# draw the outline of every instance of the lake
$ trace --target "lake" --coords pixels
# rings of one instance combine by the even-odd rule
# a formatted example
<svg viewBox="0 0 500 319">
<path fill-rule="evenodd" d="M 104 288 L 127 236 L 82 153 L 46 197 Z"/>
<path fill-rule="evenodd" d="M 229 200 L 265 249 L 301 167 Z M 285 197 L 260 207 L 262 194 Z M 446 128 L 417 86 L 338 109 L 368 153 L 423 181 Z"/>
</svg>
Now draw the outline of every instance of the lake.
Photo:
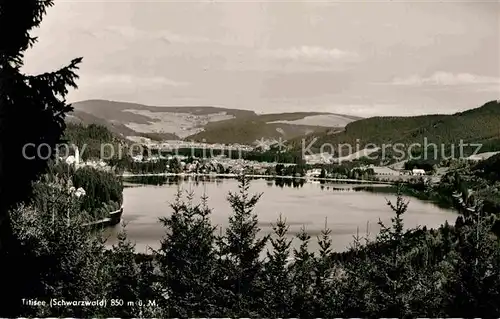
<svg viewBox="0 0 500 319">
<path fill-rule="evenodd" d="M 264 193 L 254 209 L 259 218 L 260 236 L 272 233 L 272 225 L 281 213 L 289 226 L 289 236 L 292 240 L 292 247 L 298 247 L 299 242 L 295 237 L 303 226 L 312 237 L 310 248 L 315 252 L 318 248 L 316 237 L 325 227 L 325 222 L 331 230 L 334 249 L 338 251 L 346 250 L 353 241 L 353 237 L 359 229 L 360 236 L 364 236 L 368 232 L 372 239 L 379 231 L 378 223 L 379 218 L 388 225 L 394 214 L 387 204 L 386 198 L 395 201 L 395 196 L 366 191 L 367 184 L 348 184 L 308 182 L 277 181 L 260 179 L 251 181 L 250 193 Z M 158 217 L 167 216 L 172 212 L 170 206 L 179 188 L 185 193 L 194 191 L 196 204 L 200 202 L 200 197 L 205 193 L 208 197 L 208 206 L 213 209 L 211 218 L 214 225 L 218 225 L 224 229 L 228 224 L 228 216 L 232 213 L 227 199 L 228 191 L 238 191 L 238 182 L 233 179 L 194 180 L 190 178 L 186 179 L 158 179 L 149 184 L 140 184 L 147 180 L 137 180 L 133 183 L 127 182 L 124 191 L 124 209 L 123 218 L 129 239 L 136 243 L 136 252 L 146 252 L 148 246 L 155 249 L 159 247 L 159 241 L 166 231 L 158 221 Z M 438 207 L 431 203 L 411 198 L 408 210 L 404 216 L 405 227 L 414 227 L 418 225 L 430 227 L 437 227 L 447 221 L 454 222 L 457 216 L 456 212 Z M 117 226 L 104 231 L 109 238 L 106 244 L 110 245 L 116 242 L 116 236 L 122 226 Z M 371 185 L 379 187 L 384 185 Z"/>
</svg>

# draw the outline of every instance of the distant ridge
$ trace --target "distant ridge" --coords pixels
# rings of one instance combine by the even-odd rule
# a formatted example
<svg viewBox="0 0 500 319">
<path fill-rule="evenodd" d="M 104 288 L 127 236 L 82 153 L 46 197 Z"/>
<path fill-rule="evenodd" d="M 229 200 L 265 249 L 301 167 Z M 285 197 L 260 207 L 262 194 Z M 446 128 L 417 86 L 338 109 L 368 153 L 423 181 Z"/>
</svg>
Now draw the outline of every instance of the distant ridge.
<svg viewBox="0 0 500 319">
<path fill-rule="evenodd" d="M 481 152 L 500 151 L 500 101 L 490 101 L 479 107 L 449 115 L 427 115 L 404 117 L 374 117 L 363 119 L 347 124 L 344 130 L 334 134 L 330 131 L 314 133 L 308 136 L 299 137 L 290 142 L 297 151 L 301 146 L 303 138 L 308 146 L 316 137 L 316 141 L 311 149 L 317 152 L 322 144 L 328 143 L 335 145 L 347 143 L 353 145 L 359 144 L 361 148 L 371 143 L 376 145 L 402 143 L 406 145 L 417 143 L 423 144 L 426 137 L 429 143 L 441 144 L 451 146 L 451 144 L 458 145 L 461 139 L 464 143 L 482 143 Z"/>
<path fill-rule="evenodd" d="M 280 137 L 284 139 L 291 139 L 295 137 L 331 129 L 341 131 L 347 124 L 360 118 L 354 116 L 320 112 L 304 112 L 269 114 L 257 114 L 253 111 L 210 106 L 151 106 L 135 103 L 100 100 L 86 100 L 73 103 L 74 112 L 68 117 L 68 121 L 86 124 L 94 123 L 106 126 L 113 132 L 125 137 L 146 137 L 154 140 L 181 139 L 212 142 L 213 143 L 236 143 L 251 144 L 258 139 L 275 139 Z"/>
</svg>

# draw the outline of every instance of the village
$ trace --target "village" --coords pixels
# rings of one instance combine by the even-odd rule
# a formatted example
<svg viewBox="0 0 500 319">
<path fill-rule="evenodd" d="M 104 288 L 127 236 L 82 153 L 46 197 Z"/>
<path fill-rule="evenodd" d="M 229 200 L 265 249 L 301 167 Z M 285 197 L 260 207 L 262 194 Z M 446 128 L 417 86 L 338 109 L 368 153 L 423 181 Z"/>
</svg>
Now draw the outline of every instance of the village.
<svg viewBox="0 0 500 319">
<path fill-rule="evenodd" d="M 291 177 L 320 178 L 344 178 L 381 180 L 389 182 L 408 181 L 417 178 L 425 178 L 436 182 L 444 172 L 443 169 L 433 173 L 420 168 L 414 168 L 410 170 L 404 169 L 404 162 L 389 166 L 363 165 L 348 165 L 352 159 L 337 162 L 337 164 L 322 162 L 318 162 L 316 158 L 308 157 L 300 170 L 292 168 L 298 164 L 290 163 L 268 162 L 257 161 L 240 158 L 231 158 L 225 155 L 219 155 L 204 158 L 193 156 L 169 154 L 165 155 L 159 155 L 149 155 L 141 154 L 130 157 L 133 162 L 129 165 L 135 168 L 130 171 L 125 167 L 126 174 L 140 173 L 169 174 L 239 174 L 243 172 L 253 175 L 264 176 L 287 175 Z M 77 147 L 74 154 L 60 159 L 76 167 L 88 166 L 105 170 L 113 170 L 110 164 L 103 160 L 94 159 L 82 160 Z M 163 150 L 167 146 L 170 150 L 174 147 L 202 147 L 206 149 L 223 149 L 241 150 L 242 145 L 224 145 L 176 141 L 175 144 L 164 144 L 158 149 Z M 345 167 L 349 167 L 347 174 L 332 173 L 328 171 L 327 167 Z M 245 150 L 252 150 L 251 146 L 245 146 Z M 150 143 L 147 149 L 154 149 Z M 167 163 L 162 166 L 158 163 Z"/>
</svg>

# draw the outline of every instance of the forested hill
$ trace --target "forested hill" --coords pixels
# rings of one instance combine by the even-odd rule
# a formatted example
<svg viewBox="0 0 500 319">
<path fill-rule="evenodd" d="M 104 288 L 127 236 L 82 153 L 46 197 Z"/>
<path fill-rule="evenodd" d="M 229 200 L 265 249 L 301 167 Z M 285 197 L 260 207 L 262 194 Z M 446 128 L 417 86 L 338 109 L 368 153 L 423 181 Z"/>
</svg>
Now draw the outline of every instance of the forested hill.
<svg viewBox="0 0 500 319">
<path fill-rule="evenodd" d="M 84 124 L 96 124 L 105 126 L 114 133 L 126 137 L 146 137 L 157 141 L 177 139 L 181 139 L 212 142 L 213 143 L 237 143 L 252 144 L 258 139 L 275 139 L 279 138 L 290 139 L 312 132 L 319 131 L 334 127 L 340 131 L 346 124 L 360 118 L 347 115 L 329 113 L 305 112 L 266 114 L 257 114 L 253 111 L 207 106 L 184 106 L 174 107 L 152 106 L 134 103 L 102 100 L 87 100 L 73 103 L 74 110 L 68 117 L 68 122 Z"/>
<path fill-rule="evenodd" d="M 80 155 L 83 160 L 92 159 L 98 159 L 105 155 L 106 158 L 118 156 L 120 154 L 117 154 L 119 149 L 126 150 L 126 147 L 130 142 L 124 138 L 114 133 L 104 126 L 95 124 L 88 125 L 68 123 L 64 133 L 65 144 L 70 145 L 74 145 L 78 147 L 80 151 Z M 73 154 L 72 149 L 69 154 Z"/>
<path fill-rule="evenodd" d="M 406 145 L 417 143 L 425 144 L 423 139 L 427 138 L 428 143 L 444 144 L 449 150 L 452 143 L 457 147 L 462 139 L 466 143 L 482 143 L 481 152 L 494 151 L 500 150 L 500 101 L 490 101 L 480 107 L 451 115 L 427 115 L 408 117 L 375 117 L 359 120 L 348 124 L 343 132 L 326 132 L 318 134 L 311 134 L 305 138 L 307 146 L 314 138 L 318 138 L 312 149 L 317 152 L 323 143 L 330 143 L 335 146 L 339 144 L 348 143 L 355 146 L 358 139 L 361 149 L 369 143 L 375 143 L 379 148 L 383 144 L 391 144 L 402 143 Z M 302 137 L 292 141 L 292 145 L 297 149 L 301 147 Z M 474 146 L 463 150 L 467 152 L 474 152 Z"/>
<path fill-rule="evenodd" d="M 187 137 L 188 140 L 203 141 L 211 143 L 230 143 L 253 144 L 256 140 L 265 139 L 291 139 L 316 132 L 323 132 L 328 129 L 337 131 L 341 131 L 345 125 L 361 118 L 347 115 L 329 113 L 303 112 L 297 112 L 293 113 L 283 113 L 263 114 L 251 117 L 233 119 L 210 123 L 200 132 Z"/>
</svg>

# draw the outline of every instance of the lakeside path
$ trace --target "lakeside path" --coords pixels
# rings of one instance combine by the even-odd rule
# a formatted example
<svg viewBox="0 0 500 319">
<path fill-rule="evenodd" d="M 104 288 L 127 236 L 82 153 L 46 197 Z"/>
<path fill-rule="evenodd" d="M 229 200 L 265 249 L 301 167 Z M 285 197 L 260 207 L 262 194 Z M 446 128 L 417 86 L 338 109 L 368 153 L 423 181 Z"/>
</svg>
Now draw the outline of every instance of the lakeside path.
<svg viewBox="0 0 500 319">
<path fill-rule="evenodd" d="M 287 176 L 263 175 L 246 175 L 247 177 L 252 178 L 264 178 L 277 179 L 275 178 L 288 179 L 310 180 L 319 181 L 344 182 L 356 183 L 379 184 L 385 184 L 390 185 L 395 184 L 395 181 L 374 181 L 370 180 L 348 179 L 323 178 L 315 177 L 309 177 L 305 176 L 301 177 Z M 125 177 L 145 177 L 149 176 L 182 177 L 216 177 L 237 178 L 239 174 L 212 174 L 190 173 L 189 174 L 183 173 L 162 173 L 140 174 L 135 174 L 125 173 L 120 176 Z"/>
</svg>

